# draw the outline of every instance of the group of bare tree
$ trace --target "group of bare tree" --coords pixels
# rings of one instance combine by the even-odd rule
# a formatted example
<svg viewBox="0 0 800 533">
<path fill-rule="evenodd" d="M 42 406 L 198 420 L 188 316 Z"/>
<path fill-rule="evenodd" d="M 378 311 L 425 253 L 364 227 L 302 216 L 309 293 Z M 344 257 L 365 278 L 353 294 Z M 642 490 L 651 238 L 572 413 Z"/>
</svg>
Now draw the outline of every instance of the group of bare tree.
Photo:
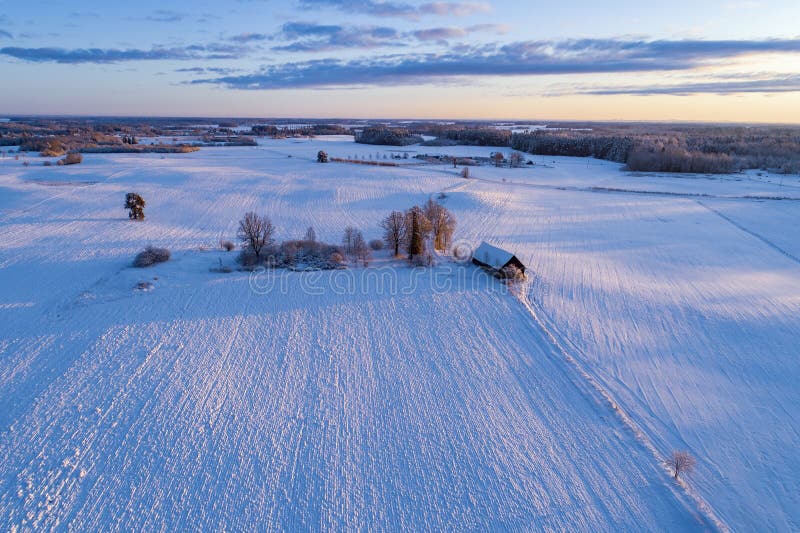
<svg viewBox="0 0 800 533">
<path fill-rule="evenodd" d="M 370 249 L 360 230 L 352 226 L 345 227 L 342 243 L 342 246 L 345 254 L 349 257 L 367 266 L 370 258 Z"/>
<path fill-rule="evenodd" d="M 346 259 L 368 265 L 370 257 L 370 249 L 361 231 L 351 226 L 346 227 L 341 246 L 333 245 L 318 241 L 315 229 L 308 226 L 303 238 L 276 243 L 274 238 L 275 228 L 268 216 L 249 211 L 239 223 L 237 235 L 241 243 L 241 250 L 239 260 L 243 267 L 252 268 L 259 266 L 300 269 L 328 269 L 343 268 Z"/>
<path fill-rule="evenodd" d="M 456 225 L 455 216 L 441 204 L 429 199 L 425 206 L 414 206 L 405 212 L 393 211 L 380 223 L 384 233 L 384 241 L 397 257 L 403 249 L 407 252 L 409 260 L 413 262 L 425 257 L 429 242 L 436 250 L 445 250 L 450 246 Z"/>
</svg>

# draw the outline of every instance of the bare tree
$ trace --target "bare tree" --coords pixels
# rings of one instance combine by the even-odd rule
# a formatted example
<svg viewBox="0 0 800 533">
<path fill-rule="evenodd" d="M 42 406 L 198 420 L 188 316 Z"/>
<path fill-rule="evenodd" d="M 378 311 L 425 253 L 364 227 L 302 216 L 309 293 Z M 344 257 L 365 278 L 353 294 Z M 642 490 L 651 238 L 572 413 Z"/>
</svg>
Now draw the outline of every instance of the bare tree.
<svg viewBox="0 0 800 533">
<path fill-rule="evenodd" d="M 365 239 L 362 234 L 361 231 L 357 231 L 354 238 L 354 245 L 353 254 L 358 261 L 362 262 L 364 266 L 368 266 L 369 261 L 370 257 L 370 250 Z"/>
<path fill-rule="evenodd" d="M 510 153 L 508 158 L 510 165 L 515 168 L 522 166 L 524 157 L 520 152 L 514 151 Z"/>
<path fill-rule="evenodd" d="M 440 204 L 429 199 L 423 208 L 423 212 L 425 216 L 430 223 L 430 228 L 433 235 L 434 243 L 434 248 L 438 250 L 445 250 L 449 247 L 456 225 L 456 221 L 454 216 L 450 211 Z"/>
<path fill-rule="evenodd" d="M 401 246 L 404 244 L 407 234 L 406 217 L 401 211 L 393 211 L 380 224 L 384 231 L 383 237 L 386 245 L 394 250 L 394 256 L 399 255 Z"/>
<path fill-rule="evenodd" d="M 311 226 L 309 226 L 305 234 L 304 239 L 305 241 L 313 243 L 316 242 L 316 234 L 314 228 Z"/>
<path fill-rule="evenodd" d="M 676 451 L 678 450 L 672 452 L 671 456 L 665 461 L 666 465 L 674 472 L 674 479 L 678 480 L 681 474 L 689 474 L 693 472 L 696 465 L 696 459 L 687 451 Z"/>
<path fill-rule="evenodd" d="M 342 242 L 343 251 L 344 251 L 346 255 L 353 255 L 355 251 L 356 240 L 357 236 L 360 232 L 356 228 L 352 226 L 347 226 L 344 231 Z"/>
<path fill-rule="evenodd" d="M 502 165 L 505 160 L 504 155 L 500 152 L 496 152 L 491 155 L 491 158 L 495 164 L 496 168 L 497 167 L 503 166 Z"/>
<path fill-rule="evenodd" d="M 245 247 L 255 253 L 256 257 L 259 258 L 263 248 L 269 246 L 273 243 L 273 239 L 274 227 L 270 220 L 267 216 L 260 216 L 253 212 L 248 212 L 240 222 L 237 235 Z"/>
</svg>

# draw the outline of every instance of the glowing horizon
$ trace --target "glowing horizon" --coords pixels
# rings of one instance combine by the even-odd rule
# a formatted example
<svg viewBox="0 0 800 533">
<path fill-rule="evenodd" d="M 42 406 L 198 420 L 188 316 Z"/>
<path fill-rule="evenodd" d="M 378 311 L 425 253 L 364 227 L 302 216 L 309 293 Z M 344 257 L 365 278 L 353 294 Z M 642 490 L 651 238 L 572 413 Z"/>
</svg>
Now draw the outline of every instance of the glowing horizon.
<svg viewBox="0 0 800 533">
<path fill-rule="evenodd" d="M 0 90 L 0 115 L 54 115 L 474 119 L 499 120 L 673 121 L 800 124 L 800 41 L 793 21 L 800 20 L 800 4 L 788 1 L 714 1 L 701 4 L 680 0 L 665 6 L 642 5 L 632 0 L 621 0 L 601 6 L 581 0 L 568 0 L 556 6 L 518 0 L 487 2 L 449 2 L 354 0 L 292 0 L 285 2 L 242 0 L 223 6 L 210 1 L 160 3 L 148 0 L 135 5 L 110 6 L 95 0 L 80 3 L 80 12 L 50 0 L 22 4 L 0 0 L 0 60 L 5 78 Z"/>
</svg>

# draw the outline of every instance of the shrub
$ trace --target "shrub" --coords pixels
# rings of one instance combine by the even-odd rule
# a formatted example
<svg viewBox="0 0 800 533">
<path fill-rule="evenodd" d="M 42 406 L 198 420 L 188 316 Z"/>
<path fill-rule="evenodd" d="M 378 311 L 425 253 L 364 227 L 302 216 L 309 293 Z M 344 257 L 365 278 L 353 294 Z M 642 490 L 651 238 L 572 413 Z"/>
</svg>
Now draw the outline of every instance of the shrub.
<svg viewBox="0 0 800 533">
<path fill-rule="evenodd" d="M 242 267 L 246 269 L 251 269 L 259 265 L 260 259 L 255 252 L 248 248 L 243 248 L 240 252 L 237 260 Z"/>
<path fill-rule="evenodd" d="M 511 282 L 520 282 L 525 280 L 525 273 L 520 269 L 514 265 L 508 265 L 498 272 L 498 278 Z"/>
<path fill-rule="evenodd" d="M 163 248 L 159 248 L 148 246 L 145 250 L 139 253 L 134 260 L 133 266 L 139 268 L 148 267 L 156 264 L 165 262 L 169 260 L 171 256 L 170 250 Z"/>
<path fill-rule="evenodd" d="M 374 251 L 379 251 L 383 249 L 384 248 L 384 244 L 382 240 L 379 239 L 369 240 L 369 247 Z"/>
<path fill-rule="evenodd" d="M 328 161 L 328 154 L 324 151 L 320 150 L 317 155 L 317 162 L 320 163 L 327 163 Z"/>
<path fill-rule="evenodd" d="M 66 155 L 64 161 L 66 165 L 79 164 L 82 162 L 82 155 L 77 152 L 71 152 Z"/>
<path fill-rule="evenodd" d="M 231 250 L 232 252 L 235 248 L 235 244 L 233 242 L 225 240 L 221 240 L 220 243 L 220 247 L 226 251 L 230 252 Z"/>
</svg>

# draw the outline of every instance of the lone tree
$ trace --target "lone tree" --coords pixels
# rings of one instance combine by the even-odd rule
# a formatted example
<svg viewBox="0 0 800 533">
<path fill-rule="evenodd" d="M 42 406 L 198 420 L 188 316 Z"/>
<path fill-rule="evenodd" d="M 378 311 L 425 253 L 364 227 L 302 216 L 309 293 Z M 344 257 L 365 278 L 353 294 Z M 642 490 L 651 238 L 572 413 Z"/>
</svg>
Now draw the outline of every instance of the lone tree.
<svg viewBox="0 0 800 533">
<path fill-rule="evenodd" d="M 681 474 L 689 474 L 693 472 L 696 465 L 696 459 L 687 451 L 676 451 L 678 450 L 672 452 L 671 456 L 666 461 L 666 466 L 672 469 L 674 475 L 674 479 L 678 480 Z"/>
<path fill-rule="evenodd" d="M 129 209 L 129 219 L 134 220 L 143 220 L 145 217 L 144 212 L 144 208 L 146 204 L 145 200 L 137 193 L 126 193 L 125 209 Z"/>
<path fill-rule="evenodd" d="M 393 211 L 380 224 L 384 231 L 383 235 L 384 241 L 388 247 L 394 250 L 394 256 L 399 255 L 401 246 L 403 245 L 406 239 L 407 233 L 406 219 L 404 214 L 399 211 Z"/>
<path fill-rule="evenodd" d="M 515 168 L 522 166 L 524 160 L 524 156 L 520 152 L 512 151 L 508 158 L 510 165 Z"/>
<path fill-rule="evenodd" d="M 504 164 L 505 159 L 502 153 L 501 152 L 497 152 L 495 153 L 494 153 L 490 156 L 493 161 L 494 162 L 496 167 L 500 167 Z"/>
<path fill-rule="evenodd" d="M 328 154 L 324 151 L 320 150 L 317 155 L 317 162 L 320 163 L 328 163 Z"/>
<path fill-rule="evenodd" d="M 434 248 L 438 250 L 445 250 L 449 247 L 456 225 L 456 221 L 455 217 L 450 211 L 440 204 L 429 198 L 423 209 L 424 216 L 430 221 L 430 226 L 434 241 L 433 242 Z"/>
<path fill-rule="evenodd" d="M 259 259 L 262 249 L 273 244 L 273 239 L 274 227 L 270 220 L 267 216 L 260 216 L 253 212 L 248 212 L 240 222 L 237 235 L 245 248 L 251 250 Z"/>
<path fill-rule="evenodd" d="M 307 229 L 306 234 L 305 232 L 304 240 L 311 243 L 315 243 L 316 241 L 316 233 L 313 227 L 309 226 Z"/>
</svg>

